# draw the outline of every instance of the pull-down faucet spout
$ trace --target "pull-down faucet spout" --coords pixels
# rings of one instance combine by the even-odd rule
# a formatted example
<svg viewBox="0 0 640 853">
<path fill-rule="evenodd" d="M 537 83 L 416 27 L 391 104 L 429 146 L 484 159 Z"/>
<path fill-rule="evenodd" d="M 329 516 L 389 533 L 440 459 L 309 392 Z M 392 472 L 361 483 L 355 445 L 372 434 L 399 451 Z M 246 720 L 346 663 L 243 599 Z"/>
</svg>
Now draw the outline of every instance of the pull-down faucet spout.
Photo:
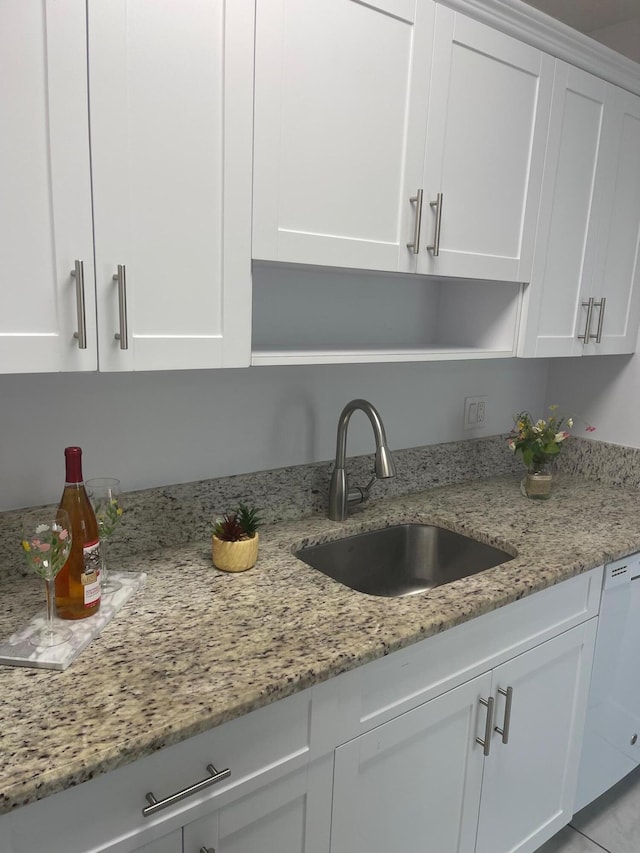
<svg viewBox="0 0 640 853">
<path fill-rule="evenodd" d="M 347 519 L 349 504 L 364 502 L 369 496 L 369 491 L 376 479 L 392 478 L 396 473 L 395 463 L 387 444 L 384 427 L 378 412 L 372 404 L 362 399 L 354 399 L 345 406 L 339 418 L 338 425 L 335 463 L 330 485 L 328 518 L 339 521 Z M 373 429 L 376 447 L 374 476 L 366 487 L 354 487 L 350 491 L 345 467 L 346 457 L 347 431 L 350 418 L 356 409 L 360 409 L 368 416 Z"/>
</svg>

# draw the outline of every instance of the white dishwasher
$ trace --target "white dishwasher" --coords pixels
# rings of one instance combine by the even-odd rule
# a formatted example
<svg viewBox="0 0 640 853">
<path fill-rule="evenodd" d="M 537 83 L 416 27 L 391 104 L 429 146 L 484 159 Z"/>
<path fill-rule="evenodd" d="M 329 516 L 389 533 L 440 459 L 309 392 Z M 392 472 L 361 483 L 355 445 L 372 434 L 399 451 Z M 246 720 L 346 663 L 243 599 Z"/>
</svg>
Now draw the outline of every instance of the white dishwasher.
<svg viewBox="0 0 640 853">
<path fill-rule="evenodd" d="M 640 764 L 640 554 L 636 553 L 606 565 L 605 570 L 593 668 L 575 808 L 579 810 L 602 794 Z"/>
</svg>

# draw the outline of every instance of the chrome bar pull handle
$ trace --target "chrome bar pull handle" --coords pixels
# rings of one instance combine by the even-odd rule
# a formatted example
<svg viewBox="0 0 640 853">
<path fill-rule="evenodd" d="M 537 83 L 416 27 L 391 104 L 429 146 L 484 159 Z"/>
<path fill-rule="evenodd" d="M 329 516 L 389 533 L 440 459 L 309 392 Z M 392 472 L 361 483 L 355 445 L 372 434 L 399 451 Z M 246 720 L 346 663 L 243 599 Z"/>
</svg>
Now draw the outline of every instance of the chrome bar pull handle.
<svg viewBox="0 0 640 853">
<path fill-rule="evenodd" d="M 513 687 L 507 687 L 507 689 L 498 688 L 498 693 L 506 698 L 503 726 L 502 728 L 496 725 L 494 729 L 497 733 L 501 735 L 503 744 L 508 744 L 512 704 L 513 691 Z"/>
<path fill-rule="evenodd" d="M 599 309 L 599 315 L 597 329 L 595 336 L 591 334 L 589 335 L 589 339 L 594 338 L 596 343 L 601 343 L 603 326 L 604 317 L 606 304 L 606 298 L 602 297 L 598 302 L 594 302 L 594 307 Z"/>
<path fill-rule="evenodd" d="M 427 251 L 432 253 L 433 257 L 437 257 L 439 254 L 440 242 L 441 220 L 442 216 L 443 194 L 442 193 L 438 193 L 435 201 L 430 201 L 430 207 L 435 208 L 435 221 L 434 240 L 433 245 L 427 246 Z"/>
<path fill-rule="evenodd" d="M 146 793 L 146 800 L 150 804 L 142 809 L 143 816 L 147 817 L 161 810 L 218 782 L 229 777 L 231 774 L 230 768 L 218 772 L 212 764 L 208 764 L 207 769 L 210 775 L 204 779 L 159 801 L 152 792 Z"/>
<path fill-rule="evenodd" d="M 578 335 L 578 340 L 582 340 L 586 344 L 591 336 L 590 330 L 594 303 L 594 298 L 590 297 L 587 302 L 582 301 L 581 307 L 587 307 L 587 314 L 584 333 L 582 335 Z"/>
<path fill-rule="evenodd" d="M 485 699 L 481 697 L 479 700 L 480 704 L 487 708 L 486 721 L 485 726 L 484 739 L 476 736 L 476 742 L 483 747 L 483 752 L 484 756 L 489 756 L 490 752 L 491 738 L 493 727 L 494 703 L 494 698 L 492 697 Z"/>
<path fill-rule="evenodd" d="M 120 350 L 128 350 L 127 304 L 126 289 L 126 269 L 125 265 L 118 264 L 117 270 L 117 274 L 113 275 L 113 280 L 117 282 L 118 290 L 119 322 L 119 331 L 114 335 L 114 339 L 120 342 Z"/>
<path fill-rule="evenodd" d="M 423 189 L 418 189 L 416 195 L 410 198 L 410 203 L 416 204 L 416 214 L 414 228 L 413 242 L 407 243 L 407 248 L 411 249 L 413 254 L 419 254 L 419 245 L 421 225 L 423 198 Z"/>
<path fill-rule="evenodd" d="M 74 337 L 78 342 L 78 349 L 87 349 L 86 330 L 86 318 L 85 299 L 84 276 L 84 266 L 82 260 L 75 260 L 75 267 L 70 274 L 72 278 L 75 278 L 77 319 L 78 327 L 78 331 L 74 333 Z"/>
<path fill-rule="evenodd" d="M 215 849 L 213 848 L 207 848 L 203 846 L 200 849 L 199 853 L 215 853 Z"/>
</svg>

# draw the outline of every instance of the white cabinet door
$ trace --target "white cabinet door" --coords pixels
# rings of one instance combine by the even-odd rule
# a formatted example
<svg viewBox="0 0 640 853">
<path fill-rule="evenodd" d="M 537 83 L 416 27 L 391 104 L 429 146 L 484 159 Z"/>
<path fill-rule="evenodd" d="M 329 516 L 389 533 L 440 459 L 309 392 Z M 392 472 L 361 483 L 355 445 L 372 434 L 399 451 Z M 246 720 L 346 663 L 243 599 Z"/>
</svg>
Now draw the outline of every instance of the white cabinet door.
<svg viewBox="0 0 640 853">
<path fill-rule="evenodd" d="M 253 244 L 253 258 L 380 270 L 413 269 L 416 260 L 406 246 L 412 235 L 417 209 L 410 201 L 420 187 L 426 128 L 428 82 L 432 41 L 433 3 L 413 0 L 257 0 Z"/>
<path fill-rule="evenodd" d="M 539 51 L 437 4 L 398 0 L 361 3 L 354 0 L 259 0 L 257 13 L 255 153 L 253 257 L 268 260 L 516 281 L 529 279 L 553 76 L 553 59 Z M 437 213 L 431 202 L 442 193 L 441 224 L 438 257 L 431 249 Z M 417 200 L 422 192 L 421 229 Z"/>
<path fill-rule="evenodd" d="M 428 849 L 450 853 L 461 853 L 474 850 L 475 837 L 483 767 L 483 751 L 475 737 L 483 737 L 486 713 L 478 700 L 489 695 L 490 675 L 484 674 L 336 749 L 335 762 L 331 843 L 331 853 L 388 853 L 392 850 L 414 853 Z"/>
<path fill-rule="evenodd" d="M 520 355 L 545 357 L 634 352 L 640 319 L 640 99 L 579 69 L 557 61 L 547 153 L 531 283 L 526 294 L 526 319 L 518 349 Z"/>
<path fill-rule="evenodd" d="M 499 851 L 531 853 L 569 821 L 572 817 L 597 621 L 593 619 L 517 657 L 494 670 L 492 692 L 496 700 L 495 726 L 489 755 L 485 762 L 476 853 L 495 853 Z M 510 722 L 506 713 L 506 699 L 500 690 L 507 691 L 513 689 Z M 497 728 L 507 731 L 506 743 Z"/>
<path fill-rule="evenodd" d="M 527 323 L 520 345 L 520 354 L 541 356 L 582 355 L 583 343 L 578 336 L 585 336 L 587 317 L 586 303 L 592 291 L 600 208 L 599 199 L 603 193 L 602 176 L 598 171 L 608 102 L 612 89 L 607 83 L 579 69 L 557 61 L 554 86 L 549 135 L 533 269 L 527 296 Z"/>
<path fill-rule="evenodd" d="M 573 809 L 597 620 L 591 619 L 478 677 L 386 723 L 337 748 L 335 758 L 331 842 L 331 853 L 386 853 L 393 849 L 409 853 L 431 851 L 490 853 L 531 853 L 570 820 Z M 487 756 L 483 744 L 487 722 L 491 728 Z M 492 718 L 480 701 L 493 699 Z M 507 713 L 506 694 L 511 694 L 511 710 Z"/>
<path fill-rule="evenodd" d="M 101 371 L 220 367 L 248 365 L 250 350 L 250 242 L 253 51 L 253 0 L 184 0 L 173 9 L 154 0 L 89 0 L 89 76 L 99 335 L 99 363 Z M 120 282 L 113 280 L 120 266 Z"/>
<path fill-rule="evenodd" d="M 425 199 L 422 242 L 417 271 L 439 275 L 518 281 L 527 281 L 530 276 L 552 88 L 554 62 L 549 55 L 438 4 L 437 11 L 424 178 Z M 441 194 L 439 245 L 435 248 L 438 208 L 430 205 Z"/>
<path fill-rule="evenodd" d="M 86 11 L 82 0 L 58 0 L 39 3 L 5 0 L 0 5 L 0 137 L 0 234 L 1 276 L 3 300 L 0 315 L 0 373 L 95 370 L 97 365 L 94 288 L 88 110 L 86 71 Z M 82 263 L 84 271 L 84 309 L 78 303 L 74 277 L 76 261 Z M 74 337 L 80 316 L 86 327 L 86 349 Z"/>
<path fill-rule="evenodd" d="M 593 330 L 600 333 L 600 341 L 591 340 L 585 348 L 585 354 L 631 353 L 635 351 L 640 314 L 640 98 L 611 85 L 611 109 L 607 140 L 599 166 L 605 198 L 599 225 L 598 253 L 591 288 L 597 302 L 606 299 L 605 307 L 601 306 Z"/>
<path fill-rule="evenodd" d="M 330 810 L 324 816 L 327 840 L 325 846 L 316 844 L 318 839 L 309 830 L 311 825 L 309 795 L 308 767 L 265 786 L 204 817 L 190 823 L 183 828 L 183 853 L 199 853 L 203 849 L 217 853 L 318 853 L 322 850 L 328 851 L 328 836 L 330 820 Z M 330 774 L 325 787 L 330 793 Z"/>
<path fill-rule="evenodd" d="M 182 853 L 183 849 L 182 842 L 182 831 L 179 829 L 154 841 L 148 843 L 136 849 L 132 853 Z"/>
</svg>

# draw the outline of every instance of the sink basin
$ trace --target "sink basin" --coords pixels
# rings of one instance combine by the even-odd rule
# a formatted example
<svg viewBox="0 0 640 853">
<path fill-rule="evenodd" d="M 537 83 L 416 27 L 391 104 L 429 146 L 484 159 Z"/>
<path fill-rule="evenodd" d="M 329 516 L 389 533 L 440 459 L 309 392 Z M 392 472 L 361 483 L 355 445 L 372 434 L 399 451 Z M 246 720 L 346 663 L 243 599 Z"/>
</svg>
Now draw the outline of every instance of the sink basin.
<svg viewBox="0 0 640 853">
<path fill-rule="evenodd" d="M 376 596 L 396 597 L 413 594 L 472 575 L 511 560 L 514 556 L 497 548 L 437 526 L 413 523 L 392 526 L 300 549 L 295 555 L 310 566 L 354 590 Z"/>
</svg>

